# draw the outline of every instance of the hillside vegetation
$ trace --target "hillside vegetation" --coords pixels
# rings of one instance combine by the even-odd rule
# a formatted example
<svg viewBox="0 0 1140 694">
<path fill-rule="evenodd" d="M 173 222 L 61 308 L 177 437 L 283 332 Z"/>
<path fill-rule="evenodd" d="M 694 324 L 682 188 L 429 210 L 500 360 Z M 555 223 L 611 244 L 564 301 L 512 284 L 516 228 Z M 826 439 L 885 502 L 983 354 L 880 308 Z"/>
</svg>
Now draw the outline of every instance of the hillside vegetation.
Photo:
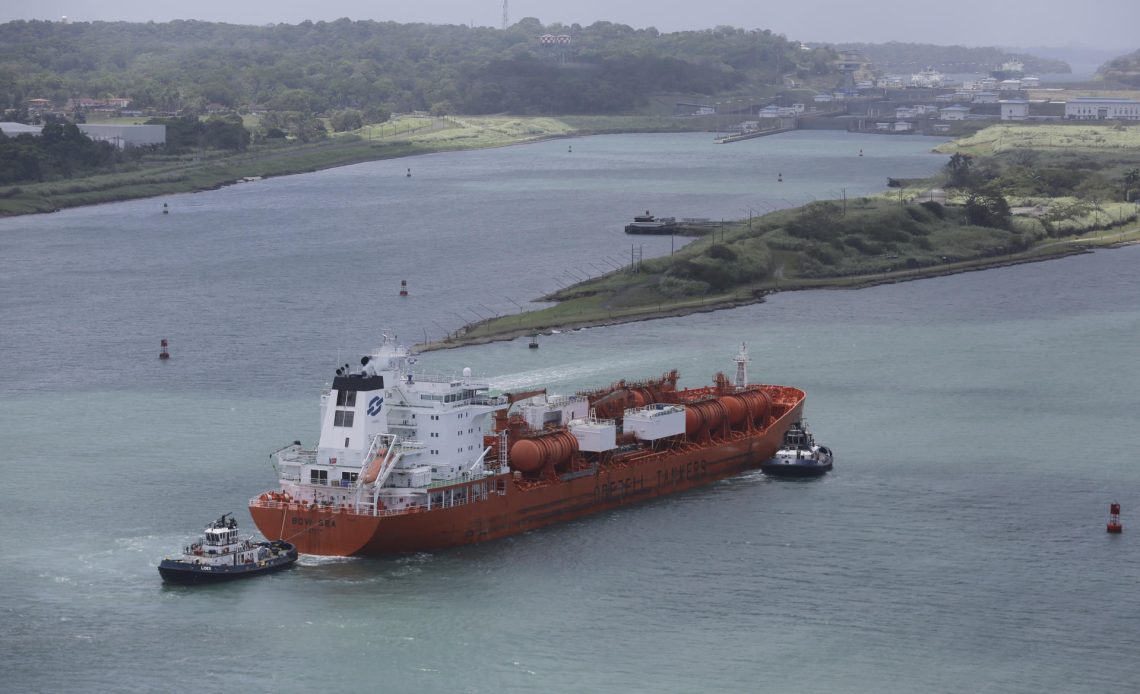
<svg viewBox="0 0 1140 694">
<path fill-rule="evenodd" d="M 1085 245 L 1140 239 L 1135 200 L 1140 198 L 1140 129 L 1115 126 L 1036 126 L 1012 125 L 993 126 L 971 137 L 943 146 L 949 156 L 942 172 L 932 179 L 908 182 L 884 195 L 846 201 L 824 201 L 726 225 L 675 253 L 568 287 L 546 298 L 559 303 L 544 310 L 468 325 L 460 339 L 465 341 L 561 326 L 675 314 L 754 302 L 769 291 L 815 287 L 847 286 L 920 277 L 1075 252 Z"/>
<path fill-rule="evenodd" d="M 1023 63 L 1025 71 L 1029 74 L 1056 73 L 1071 73 L 1071 68 L 1065 61 L 1018 53 L 1012 53 L 993 47 L 944 46 L 928 44 L 889 42 L 880 44 L 858 43 L 844 43 L 835 45 L 838 50 L 861 50 L 881 71 L 906 73 L 915 72 L 931 67 L 945 73 L 987 73 L 1001 67 L 1004 62 L 1016 60 Z"/>
<path fill-rule="evenodd" d="M 1116 58 L 1102 65 L 1098 71 L 1097 76 L 1107 81 L 1117 82 L 1135 88 L 1140 88 L 1140 49 L 1130 54 Z"/>
<path fill-rule="evenodd" d="M 362 110 L 368 123 L 385 119 L 377 114 L 431 110 L 436 113 L 605 114 L 626 112 L 644 105 L 650 93 L 704 94 L 781 84 L 783 74 L 804 78 L 831 75 L 834 53 L 829 49 L 801 50 L 798 43 L 767 31 L 729 28 L 669 33 L 604 22 L 585 26 L 545 25 L 529 17 L 505 30 L 478 27 L 342 20 L 294 25 L 244 26 L 194 21 L 160 23 L 15 21 L 0 25 L 0 108 L 19 108 L 28 98 L 46 98 L 61 103 L 71 97 L 130 97 L 132 108 L 201 112 L 209 103 L 237 109 L 254 105 L 281 112 L 326 113 L 346 109 Z M 571 36 L 570 46 L 543 45 L 542 34 Z"/>
</svg>

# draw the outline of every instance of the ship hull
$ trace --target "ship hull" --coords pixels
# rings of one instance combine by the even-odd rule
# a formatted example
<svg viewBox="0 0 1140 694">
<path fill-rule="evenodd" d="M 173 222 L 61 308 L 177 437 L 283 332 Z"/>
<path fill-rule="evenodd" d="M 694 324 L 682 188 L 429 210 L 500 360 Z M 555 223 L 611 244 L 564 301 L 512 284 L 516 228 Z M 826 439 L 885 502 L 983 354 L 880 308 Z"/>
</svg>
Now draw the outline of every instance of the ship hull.
<svg viewBox="0 0 1140 694">
<path fill-rule="evenodd" d="M 269 539 L 280 539 L 295 544 L 301 553 L 338 556 L 383 555 L 440 549 L 498 539 L 550 525 L 696 488 L 759 467 L 777 452 L 790 425 L 801 419 L 802 398 L 764 430 L 738 434 L 730 439 L 690 445 L 663 455 L 649 456 L 642 462 L 628 461 L 545 484 L 531 484 L 514 479 L 510 472 L 455 486 L 467 486 L 464 497 L 472 500 L 461 505 L 379 516 L 360 514 L 348 510 L 274 501 L 263 495 L 250 504 L 250 514 L 261 532 Z"/>
<path fill-rule="evenodd" d="M 761 471 L 767 476 L 795 478 L 820 477 L 832 470 L 832 462 L 822 463 L 811 462 L 799 464 L 793 463 L 774 463 L 764 464 L 760 466 Z"/>
</svg>

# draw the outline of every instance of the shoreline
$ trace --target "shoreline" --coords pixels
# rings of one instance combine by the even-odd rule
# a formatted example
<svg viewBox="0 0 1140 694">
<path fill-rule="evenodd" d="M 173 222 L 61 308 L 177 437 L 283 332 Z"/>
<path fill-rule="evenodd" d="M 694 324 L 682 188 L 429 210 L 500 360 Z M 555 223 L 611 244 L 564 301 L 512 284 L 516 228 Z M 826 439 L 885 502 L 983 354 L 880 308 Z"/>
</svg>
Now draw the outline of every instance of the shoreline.
<svg viewBox="0 0 1140 694">
<path fill-rule="evenodd" d="M 781 292 L 815 290 L 857 290 L 876 286 L 901 283 L 1052 260 L 1089 253 L 1101 248 L 1108 249 L 1140 244 L 1140 239 L 1122 240 L 1105 243 L 1094 243 L 1087 239 L 1076 239 L 1072 241 L 1055 244 L 1056 251 L 1043 253 L 1029 251 L 1016 256 L 962 262 L 949 265 L 890 273 L 801 283 L 791 286 L 764 289 L 749 299 L 740 298 L 693 306 L 678 306 L 647 311 L 626 316 L 601 318 L 567 322 L 538 329 L 516 329 L 468 337 L 462 335 L 448 340 L 416 344 L 411 349 L 416 352 L 426 352 L 508 341 L 530 336 L 536 333 L 549 334 L 551 330 L 566 331 L 639 322 L 733 309 L 764 302 L 769 295 Z M 457 332 L 478 324 L 470 323 L 459 328 Z"/>
<path fill-rule="evenodd" d="M 13 184 L 0 189 L 0 219 L 57 212 L 66 209 L 189 193 L 207 192 L 253 180 L 303 174 L 365 163 L 447 152 L 470 151 L 597 135 L 701 131 L 684 128 L 666 129 L 642 122 L 640 126 L 594 128 L 570 125 L 556 119 L 550 130 L 524 134 L 509 134 L 494 121 L 480 123 L 476 118 L 460 119 L 448 117 L 441 120 L 452 123 L 454 127 L 425 126 L 422 132 L 395 136 L 387 141 L 372 140 L 357 134 L 282 148 L 227 154 L 204 160 L 175 163 L 121 173 L 101 173 L 90 176 L 56 181 Z"/>
</svg>

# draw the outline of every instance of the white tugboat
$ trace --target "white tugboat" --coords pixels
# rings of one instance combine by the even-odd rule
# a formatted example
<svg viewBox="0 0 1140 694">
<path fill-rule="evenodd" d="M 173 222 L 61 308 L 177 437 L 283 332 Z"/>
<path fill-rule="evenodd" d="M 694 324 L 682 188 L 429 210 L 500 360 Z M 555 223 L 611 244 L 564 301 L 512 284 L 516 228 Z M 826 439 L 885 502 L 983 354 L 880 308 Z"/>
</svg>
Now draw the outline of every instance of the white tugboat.
<svg viewBox="0 0 1140 694">
<path fill-rule="evenodd" d="M 813 436 L 808 430 L 806 422 L 796 422 L 786 432 L 783 443 L 773 458 L 760 465 L 761 471 L 768 475 L 790 477 L 802 477 L 821 476 L 832 469 L 833 453 L 829 448 L 816 444 Z"/>
<path fill-rule="evenodd" d="M 235 520 L 230 513 L 224 515 L 206 527 L 203 537 L 199 541 L 184 547 L 182 557 L 164 559 L 157 568 L 164 582 L 182 584 L 211 583 L 276 571 L 292 565 L 297 559 L 297 550 L 291 543 L 281 541 L 253 542 L 251 538 L 240 538 Z"/>
</svg>

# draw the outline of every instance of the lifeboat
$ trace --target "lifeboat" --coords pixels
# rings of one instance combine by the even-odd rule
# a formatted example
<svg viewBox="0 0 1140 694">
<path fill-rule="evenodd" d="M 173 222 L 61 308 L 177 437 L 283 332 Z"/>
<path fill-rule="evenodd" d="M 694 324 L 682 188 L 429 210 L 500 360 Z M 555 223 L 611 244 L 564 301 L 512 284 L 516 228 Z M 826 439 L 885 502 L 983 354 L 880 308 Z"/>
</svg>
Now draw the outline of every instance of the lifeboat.
<svg viewBox="0 0 1140 694">
<path fill-rule="evenodd" d="M 374 483 L 379 473 L 380 469 L 387 454 L 387 449 L 380 449 L 369 464 L 363 479 L 363 484 L 370 484 Z"/>
</svg>

